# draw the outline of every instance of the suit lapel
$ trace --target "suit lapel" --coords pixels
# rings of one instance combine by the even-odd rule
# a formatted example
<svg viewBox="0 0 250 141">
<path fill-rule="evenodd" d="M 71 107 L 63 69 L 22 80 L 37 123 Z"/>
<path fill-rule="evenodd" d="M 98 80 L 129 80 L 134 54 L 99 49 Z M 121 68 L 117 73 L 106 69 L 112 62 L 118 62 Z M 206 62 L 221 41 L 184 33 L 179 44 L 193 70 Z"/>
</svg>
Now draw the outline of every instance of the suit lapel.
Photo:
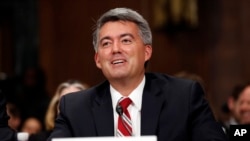
<svg viewBox="0 0 250 141">
<path fill-rule="evenodd" d="M 165 81 L 163 82 L 154 76 L 146 74 L 146 83 L 144 88 L 142 100 L 141 119 L 141 135 L 156 135 L 157 128 L 158 124 L 158 121 L 161 110 L 164 103 L 164 98 L 162 98 L 162 88 L 166 83 Z M 94 119 L 96 124 L 97 136 L 114 136 L 114 121 L 112 104 L 110 91 L 109 88 L 109 83 L 107 82 L 103 84 L 98 88 L 97 89 L 97 95 L 96 95 L 92 110 L 93 111 Z"/>
<path fill-rule="evenodd" d="M 95 97 L 95 101 L 92 109 L 96 126 L 97 134 L 97 136 L 114 136 L 114 121 L 112 104 L 110 92 L 108 83 L 102 84 L 107 86 L 100 87 L 105 89 L 98 89 L 97 91 L 97 96 Z"/>
<path fill-rule="evenodd" d="M 162 98 L 161 89 L 164 84 L 167 84 L 163 82 L 158 83 L 159 80 L 154 78 L 154 77 L 147 75 L 146 76 L 146 83 L 144 89 L 142 100 L 141 119 L 141 135 L 156 135 L 157 127 L 158 125 L 158 121 L 161 110 L 161 108 L 164 102 L 164 98 Z"/>
</svg>

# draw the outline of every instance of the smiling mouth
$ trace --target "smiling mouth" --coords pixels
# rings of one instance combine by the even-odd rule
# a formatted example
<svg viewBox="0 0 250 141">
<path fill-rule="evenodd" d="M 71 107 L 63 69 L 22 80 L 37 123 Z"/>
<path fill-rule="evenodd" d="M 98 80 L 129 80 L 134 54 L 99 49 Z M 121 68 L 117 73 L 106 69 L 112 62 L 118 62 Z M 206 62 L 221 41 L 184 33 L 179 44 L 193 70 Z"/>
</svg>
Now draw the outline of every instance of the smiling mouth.
<svg viewBox="0 0 250 141">
<path fill-rule="evenodd" d="M 241 115 L 243 115 L 243 117 L 250 117 L 250 112 L 245 112 Z"/>
<path fill-rule="evenodd" d="M 112 64 L 120 64 L 125 62 L 125 60 L 116 60 L 111 63 Z"/>
</svg>

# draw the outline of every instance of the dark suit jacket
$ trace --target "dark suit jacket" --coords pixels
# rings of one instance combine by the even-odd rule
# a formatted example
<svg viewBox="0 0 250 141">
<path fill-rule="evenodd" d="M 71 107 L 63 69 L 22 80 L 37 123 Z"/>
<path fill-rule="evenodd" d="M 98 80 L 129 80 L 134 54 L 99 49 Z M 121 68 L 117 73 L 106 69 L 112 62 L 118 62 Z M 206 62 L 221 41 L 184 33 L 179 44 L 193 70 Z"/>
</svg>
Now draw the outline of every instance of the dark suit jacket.
<svg viewBox="0 0 250 141">
<path fill-rule="evenodd" d="M 157 135 L 159 141 L 222 141 L 226 140 L 225 134 L 215 120 L 207 101 L 204 98 L 204 92 L 199 84 L 193 81 L 176 78 L 167 75 L 152 73 L 146 73 L 146 81 L 143 93 L 141 115 L 141 135 Z M 80 137 L 103 136 L 114 136 L 114 122 L 113 111 L 109 86 L 111 84 L 107 81 L 97 86 L 84 91 L 78 92 L 64 96 L 61 100 L 60 105 L 60 113 L 56 121 L 55 129 L 48 140 L 54 137 Z"/>
<path fill-rule="evenodd" d="M 8 125 L 9 116 L 7 115 L 6 108 L 6 100 L 2 93 L 0 91 L 0 141 L 16 141 L 17 139 L 17 132 L 10 128 Z"/>
</svg>

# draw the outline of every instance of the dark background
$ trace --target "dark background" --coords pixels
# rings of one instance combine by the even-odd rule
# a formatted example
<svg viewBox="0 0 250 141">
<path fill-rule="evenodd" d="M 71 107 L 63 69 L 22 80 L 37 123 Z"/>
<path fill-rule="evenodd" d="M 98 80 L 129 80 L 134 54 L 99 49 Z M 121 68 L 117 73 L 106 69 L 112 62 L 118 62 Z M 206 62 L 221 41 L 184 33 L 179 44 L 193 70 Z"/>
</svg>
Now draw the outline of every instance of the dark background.
<svg viewBox="0 0 250 141">
<path fill-rule="evenodd" d="M 94 50 L 92 44 L 92 33 L 95 22 L 102 13 L 114 7 L 128 7 L 136 10 L 144 16 L 148 20 L 153 32 L 153 56 L 149 64 L 148 71 L 160 72 L 173 75 L 183 70 L 200 75 L 204 80 L 212 108 L 217 116 L 221 116 L 220 108 L 236 84 L 250 80 L 250 67 L 249 63 L 250 57 L 250 0 L 197 0 L 198 12 L 198 25 L 193 27 L 184 22 L 174 25 L 169 22 L 164 24 L 160 28 L 154 26 L 156 14 L 153 12 L 160 6 L 155 4 L 162 0 L 106 0 L 105 2 L 102 0 L 0 0 L 0 78 L 3 79 L 20 75 L 28 66 L 39 66 L 44 70 L 46 77 L 46 88 L 52 97 L 58 84 L 68 79 L 75 78 L 80 80 L 92 86 L 104 80 L 102 73 L 96 67 L 94 61 Z"/>
</svg>

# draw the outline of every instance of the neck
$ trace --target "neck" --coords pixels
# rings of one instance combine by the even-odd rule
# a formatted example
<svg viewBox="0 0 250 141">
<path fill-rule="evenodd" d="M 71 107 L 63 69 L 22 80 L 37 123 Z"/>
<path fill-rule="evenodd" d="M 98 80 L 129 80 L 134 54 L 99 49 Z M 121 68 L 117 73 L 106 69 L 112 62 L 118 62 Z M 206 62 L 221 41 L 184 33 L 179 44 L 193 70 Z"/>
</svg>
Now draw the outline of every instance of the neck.
<svg viewBox="0 0 250 141">
<path fill-rule="evenodd" d="M 133 79 L 120 80 L 114 81 L 110 81 L 110 83 L 112 86 L 113 87 L 124 96 L 128 96 L 137 86 L 138 88 L 138 85 L 142 82 L 144 75 L 141 76 Z"/>
</svg>

